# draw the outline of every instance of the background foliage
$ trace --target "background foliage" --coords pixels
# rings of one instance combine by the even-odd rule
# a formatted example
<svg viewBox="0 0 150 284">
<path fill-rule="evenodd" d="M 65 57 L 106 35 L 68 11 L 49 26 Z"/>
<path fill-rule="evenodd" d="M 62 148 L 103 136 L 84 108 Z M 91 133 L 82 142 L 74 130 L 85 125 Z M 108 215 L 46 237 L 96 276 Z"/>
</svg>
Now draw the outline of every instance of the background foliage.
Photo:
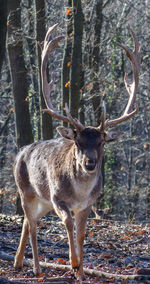
<svg viewBox="0 0 150 284">
<path fill-rule="evenodd" d="M 22 104 L 28 105 L 29 113 L 28 118 L 31 126 L 32 136 L 27 135 L 28 130 L 22 129 L 22 137 L 27 136 L 30 140 L 47 139 L 56 135 L 55 128 L 61 122 L 45 119 L 46 114 L 42 115 L 40 110 L 43 106 L 40 83 L 40 50 L 38 46 L 38 41 L 42 41 L 48 27 L 58 22 L 57 33 L 65 35 L 65 39 L 61 44 L 61 48 L 54 52 L 50 59 L 50 67 L 55 73 L 55 85 L 52 97 L 55 108 L 63 111 L 64 101 L 68 102 L 73 114 L 77 116 L 87 125 L 98 125 L 100 118 L 102 96 L 106 99 L 108 119 L 119 116 L 127 103 L 128 96 L 124 86 L 123 77 L 126 70 L 131 76 L 131 69 L 124 54 L 116 42 L 122 42 L 133 48 L 132 39 L 129 32 L 129 26 L 133 28 L 142 46 L 141 54 L 142 58 L 139 87 L 137 101 L 139 112 L 133 119 L 115 128 L 121 135 L 118 141 L 106 147 L 105 152 L 104 190 L 98 205 L 104 208 L 109 207 L 111 216 L 116 219 L 147 220 L 150 216 L 150 113 L 150 97 L 149 93 L 150 87 L 150 77 L 149 73 L 150 65 L 150 39 L 149 35 L 150 15 L 150 2 L 146 0 L 141 1 L 125 0 L 94 0 L 58 1 L 16 0 L 16 7 L 11 6 L 13 1 L 0 1 L 8 2 L 7 15 L 7 42 L 1 70 L 0 95 L 0 105 L 1 109 L 0 118 L 0 145 L 0 211 L 8 214 L 16 212 L 16 190 L 12 173 L 12 165 L 17 152 L 17 148 L 27 143 L 18 144 L 17 131 L 15 127 L 17 121 L 16 114 L 16 98 L 25 98 L 19 102 L 21 111 L 20 116 L 20 122 L 24 114 Z M 17 82 L 13 82 L 13 73 L 20 57 L 24 60 L 24 68 L 26 72 L 23 82 L 17 77 L 21 72 L 17 66 L 14 78 Z M 11 67 L 11 54 L 20 42 L 22 46 L 22 52 Z M 20 91 L 16 97 L 14 87 L 16 83 Z M 20 13 L 20 26 L 15 21 L 18 13 Z M 0 23 L 1 31 L 4 31 L 5 21 Z M 2 11 L 3 18 L 5 18 L 6 7 Z M 75 93 L 72 85 L 79 86 Z M 23 91 L 23 84 L 26 84 L 26 92 Z M 78 40 L 81 45 L 81 49 L 79 44 L 75 45 Z M 73 53 L 77 47 L 77 54 Z"/>
</svg>

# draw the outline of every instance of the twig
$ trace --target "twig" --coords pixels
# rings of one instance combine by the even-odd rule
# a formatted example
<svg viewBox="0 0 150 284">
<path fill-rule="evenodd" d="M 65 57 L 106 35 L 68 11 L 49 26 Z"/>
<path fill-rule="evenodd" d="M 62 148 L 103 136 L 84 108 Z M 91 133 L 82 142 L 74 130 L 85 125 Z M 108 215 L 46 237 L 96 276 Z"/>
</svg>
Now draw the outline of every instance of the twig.
<svg viewBox="0 0 150 284">
<path fill-rule="evenodd" d="M 2 135 L 3 131 L 4 131 L 6 126 L 7 126 L 8 123 L 12 113 L 13 113 L 13 109 L 11 109 L 6 119 L 1 128 L 0 133 L 0 137 Z"/>
<path fill-rule="evenodd" d="M 142 242 L 145 238 L 146 237 L 143 237 L 135 241 L 130 242 L 130 245 L 134 245 Z"/>
<path fill-rule="evenodd" d="M 38 278 L 36 277 L 32 277 L 34 278 L 27 278 L 28 282 L 30 282 L 34 284 L 35 282 L 36 284 L 40 282 L 40 284 L 50 284 L 48 283 L 55 284 L 75 284 L 75 279 L 63 277 L 59 277 L 47 278 L 47 277 L 43 279 L 43 278 L 38 277 Z M 22 283 L 27 283 L 23 281 L 25 281 L 25 278 L 13 278 L 13 282 L 11 283 L 18 283 L 17 281 L 21 281 L 19 283 L 24 284 Z"/>
</svg>

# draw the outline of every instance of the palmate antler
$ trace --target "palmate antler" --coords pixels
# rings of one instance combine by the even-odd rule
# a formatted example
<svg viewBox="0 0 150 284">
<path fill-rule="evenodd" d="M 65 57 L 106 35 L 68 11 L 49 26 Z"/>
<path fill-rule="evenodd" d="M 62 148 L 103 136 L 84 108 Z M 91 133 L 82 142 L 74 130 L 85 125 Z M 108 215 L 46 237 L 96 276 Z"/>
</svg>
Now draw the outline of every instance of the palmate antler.
<svg viewBox="0 0 150 284">
<path fill-rule="evenodd" d="M 58 42 L 64 38 L 62 35 L 52 39 L 51 36 L 58 24 L 55 24 L 48 30 L 41 48 L 42 48 L 41 73 L 43 94 L 47 108 L 42 111 L 47 112 L 54 118 L 70 123 L 77 129 L 81 130 L 85 128 L 77 118 L 73 118 L 70 113 L 67 104 L 65 104 L 65 108 L 66 116 L 59 114 L 53 107 L 51 100 L 51 94 L 52 88 L 54 84 L 54 73 L 51 74 L 51 81 L 49 84 L 47 81 L 47 68 L 49 56 L 54 49 L 59 47 Z M 120 47 L 126 51 L 126 54 L 130 61 L 132 66 L 133 76 L 133 82 L 129 84 L 127 75 L 126 73 L 124 78 L 125 84 L 126 89 L 129 95 L 129 99 L 126 107 L 122 116 L 113 120 L 106 120 L 106 108 L 104 100 L 103 103 L 103 115 L 100 126 L 97 128 L 102 131 L 107 128 L 119 124 L 128 119 L 132 117 L 138 110 L 137 106 L 133 111 L 132 109 L 135 102 L 138 85 L 139 81 L 140 59 L 140 48 L 137 39 L 132 29 L 131 34 L 133 38 L 134 42 L 134 51 L 131 51 L 130 48 L 122 44 L 119 44 Z"/>
<path fill-rule="evenodd" d="M 126 89 L 129 95 L 129 99 L 126 107 L 122 116 L 113 120 L 106 120 L 106 110 L 105 101 L 104 104 L 104 109 L 103 118 L 101 123 L 100 128 L 106 129 L 107 127 L 111 127 L 115 125 L 119 124 L 129 119 L 135 114 L 137 113 L 138 109 L 137 105 L 136 107 L 133 111 L 132 109 L 134 105 L 136 97 L 136 94 L 139 82 L 139 74 L 141 59 L 140 55 L 140 51 L 141 47 L 139 45 L 137 38 L 134 33 L 132 29 L 130 30 L 134 41 L 134 51 L 131 51 L 130 48 L 122 44 L 118 44 L 120 47 L 126 51 L 126 54 L 130 61 L 132 66 L 133 76 L 133 82 L 131 83 L 128 82 L 128 78 L 126 72 L 124 80 Z"/>
</svg>

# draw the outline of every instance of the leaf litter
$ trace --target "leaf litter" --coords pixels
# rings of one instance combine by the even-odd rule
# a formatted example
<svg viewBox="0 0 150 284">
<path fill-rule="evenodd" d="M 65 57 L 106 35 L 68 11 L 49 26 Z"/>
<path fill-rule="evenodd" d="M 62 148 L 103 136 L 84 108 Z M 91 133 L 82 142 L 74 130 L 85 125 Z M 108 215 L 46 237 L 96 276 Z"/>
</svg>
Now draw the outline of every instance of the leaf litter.
<svg viewBox="0 0 150 284">
<path fill-rule="evenodd" d="M 135 223 L 131 224 L 127 222 L 126 223 L 104 219 L 97 220 L 93 218 L 89 218 L 87 223 L 87 227 L 84 245 L 84 268 L 92 269 L 116 275 L 130 275 L 137 274 L 138 271 L 150 271 L 150 225 L 148 224 Z M 61 221 L 55 216 L 48 215 L 38 223 L 37 233 L 39 253 L 39 260 L 48 263 L 53 263 L 67 265 L 69 264 L 69 250 L 67 236 L 65 228 Z M 8 216 L 0 214 L 0 251 L 14 258 L 19 243 L 23 217 L 17 216 Z M 5 260 L 0 258 L 0 277 L 4 277 L 5 279 L 18 281 L 16 279 L 29 283 L 33 282 L 34 276 L 31 267 L 24 266 L 22 270 L 16 270 L 13 266 L 13 260 Z M 126 283 L 130 284 L 139 283 L 150 283 L 150 275 L 148 276 L 146 281 L 141 279 L 141 281 L 134 279 L 122 280 L 112 276 L 110 278 L 86 275 L 86 280 L 82 283 Z M 47 279 L 51 278 L 55 280 L 59 277 L 72 277 L 72 282 L 67 283 L 76 283 L 72 273 L 46 268 L 42 268 L 42 272 L 37 281 L 46 283 Z M 32 253 L 30 243 L 28 240 L 25 253 L 25 259 L 32 259 Z"/>
</svg>

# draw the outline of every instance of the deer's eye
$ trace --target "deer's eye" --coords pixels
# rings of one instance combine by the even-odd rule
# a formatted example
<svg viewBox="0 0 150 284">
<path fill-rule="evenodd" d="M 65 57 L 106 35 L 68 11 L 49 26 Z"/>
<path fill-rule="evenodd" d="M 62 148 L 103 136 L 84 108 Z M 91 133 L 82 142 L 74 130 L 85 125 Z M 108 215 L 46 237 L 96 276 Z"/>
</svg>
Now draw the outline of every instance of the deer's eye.
<svg viewBox="0 0 150 284">
<path fill-rule="evenodd" d="M 76 142 L 75 142 L 77 147 L 78 147 L 79 150 L 83 149 L 83 144 L 78 142 L 77 140 Z"/>
</svg>

